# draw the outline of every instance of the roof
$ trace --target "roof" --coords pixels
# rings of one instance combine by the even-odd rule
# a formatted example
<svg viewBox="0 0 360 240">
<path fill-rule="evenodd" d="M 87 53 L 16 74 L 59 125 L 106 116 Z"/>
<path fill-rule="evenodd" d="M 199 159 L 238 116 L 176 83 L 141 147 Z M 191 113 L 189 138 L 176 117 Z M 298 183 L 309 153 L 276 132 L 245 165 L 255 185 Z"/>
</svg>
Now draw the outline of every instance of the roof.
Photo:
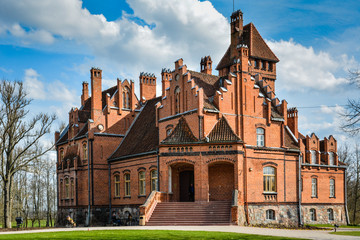
<svg viewBox="0 0 360 240">
<path fill-rule="evenodd" d="M 108 93 L 111 97 L 112 97 L 117 90 L 117 86 L 114 86 L 106 90 L 102 91 L 102 110 L 106 105 L 106 97 Z M 81 108 L 79 112 L 82 111 L 91 111 L 91 97 L 89 97 L 85 102 L 83 107 Z M 83 114 L 85 114 L 84 112 Z M 80 115 L 79 116 L 80 118 Z M 89 116 L 90 118 L 90 115 Z"/>
<path fill-rule="evenodd" d="M 109 160 L 115 160 L 119 158 L 131 155 L 154 151 L 157 149 L 159 140 L 159 134 L 158 129 L 156 126 L 156 111 L 155 104 L 161 100 L 161 96 L 147 101 L 145 105 L 139 114 L 135 119 L 133 123 L 127 133 L 125 137 L 120 144 L 113 154 L 109 158 Z"/>
<path fill-rule="evenodd" d="M 296 149 L 300 148 L 299 147 L 298 144 L 286 129 L 285 132 L 285 146 L 289 148 Z"/>
<path fill-rule="evenodd" d="M 162 142 L 164 144 L 170 144 L 185 143 L 189 143 L 198 142 L 198 139 L 195 137 L 187 123 L 184 117 L 180 117 L 179 121 L 175 128 L 169 136 L 165 138 Z"/>
<path fill-rule="evenodd" d="M 220 79 L 220 78 L 221 77 L 212 75 L 189 70 L 190 73 L 192 78 L 194 79 L 196 85 L 197 85 L 204 90 L 204 94 L 208 97 L 215 95 L 216 89 L 217 91 L 220 87 L 219 85 Z"/>
<path fill-rule="evenodd" d="M 229 125 L 225 117 L 223 116 L 216 124 L 208 136 L 209 142 L 228 142 L 241 141 L 241 139 L 234 133 L 232 129 Z"/>
<path fill-rule="evenodd" d="M 266 43 L 252 22 L 243 27 L 242 44 L 249 46 L 249 53 L 251 57 L 256 58 L 277 62 L 279 62 L 279 60 Z M 227 67 L 231 65 L 233 61 L 234 60 L 229 57 L 231 57 L 230 50 L 230 45 L 227 50 L 217 66 L 216 69 L 217 70 Z"/>
<path fill-rule="evenodd" d="M 56 144 L 66 142 L 68 139 L 68 130 L 69 126 L 68 126 L 63 130 L 62 134 Z"/>
<path fill-rule="evenodd" d="M 80 130 L 76 136 L 75 137 L 75 138 L 80 137 L 86 135 L 86 134 L 88 131 L 88 123 L 86 123 Z"/>
<path fill-rule="evenodd" d="M 73 160 L 74 157 L 78 156 L 77 151 L 78 153 L 78 144 L 73 144 L 75 145 L 69 145 L 66 149 L 66 151 L 63 159 L 66 160 L 68 159 Z"/>
</svg>

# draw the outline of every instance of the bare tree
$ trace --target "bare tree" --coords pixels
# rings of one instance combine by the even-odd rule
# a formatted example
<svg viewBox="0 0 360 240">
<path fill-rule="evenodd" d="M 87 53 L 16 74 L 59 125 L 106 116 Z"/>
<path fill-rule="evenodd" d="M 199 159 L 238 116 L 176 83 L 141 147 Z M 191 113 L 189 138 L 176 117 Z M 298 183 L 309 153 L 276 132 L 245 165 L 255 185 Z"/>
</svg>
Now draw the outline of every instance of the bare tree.
<svg viewBox="0 0 360 240">
<path fill-rule="evenodd" d="M 26 167 L 33 161 L 51 150 L 52 146 L 43 150 L 39 148 L 42 137 L 50 132 L 50 128 L 56 117 L 41 113 L 33 117 L 29 116 L 29 112 L 28 108 L 32 101 L 28 98 L 22 82 L 12 82 L 4 80 L 0 82 L 0 176 L 3 182 L 3 186 L 2 190 L 3 200 L 4 228 L 11 228 L 11 212 L 12 206 L 11 195 L 12 186 L 15 174 L 22 170 L 26 170 Z"/>
<path fill-rule="evenodd" d="M 352 99 L 348 99 L 348 101 L 345 112 L 340 114 L 343 118 L 344 119 L 343 123 L 341 127 L 344 131 L 354 135 L 358 134 L 360 131 L 360 100 Z M 349 71 L 349 75 L 348 79 L 350 84 L 355 85 L 359 88 L 360 88 L 360 71 L 358 70 L 356 71 Z"/>
</svg>

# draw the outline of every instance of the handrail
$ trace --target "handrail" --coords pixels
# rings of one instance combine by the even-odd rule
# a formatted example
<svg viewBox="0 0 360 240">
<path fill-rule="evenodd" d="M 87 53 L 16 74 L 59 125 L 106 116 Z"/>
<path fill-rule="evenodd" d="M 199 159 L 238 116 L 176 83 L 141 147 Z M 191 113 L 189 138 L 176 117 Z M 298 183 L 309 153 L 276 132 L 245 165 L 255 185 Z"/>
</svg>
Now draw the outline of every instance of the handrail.
<svg viewBox="0 0 360 240">
<path fill-rule="evenodd" d="M 233 192 L 232 199 L 232 206 L 238 206 L 238 191 L 236 188 Z"/>
<path fill-rule="evenodd" d="M 236 188 L 233 192 L 232 199 L 231 216 L 230 215 L 231 219 L 231 222 L 235 224 L 238 224 L 238 191 Z"/>
<path fill-rule="evenodd" d="M 161 202 L 161 196 L 162 192 L 156 191 L 152 191 L 150 195 L 148 197 L 144 204 L 139 207 L 140 213 L 141 216 L 142 214 L 144 218 L 145 216 L 145 223 L 148 222 L 158 202 Z"/>
</svg>

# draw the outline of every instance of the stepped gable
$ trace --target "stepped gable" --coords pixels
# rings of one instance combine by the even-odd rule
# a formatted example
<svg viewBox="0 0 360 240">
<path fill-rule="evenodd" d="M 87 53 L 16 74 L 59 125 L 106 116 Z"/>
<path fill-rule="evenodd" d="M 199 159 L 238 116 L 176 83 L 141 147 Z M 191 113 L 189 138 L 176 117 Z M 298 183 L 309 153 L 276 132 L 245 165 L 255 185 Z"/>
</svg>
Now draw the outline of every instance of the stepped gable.
<svg viewBox="0 0 360 240">
<path fill-rule="evenodd" d="M 157 129 L 156 124 L 156 109 L 155 104 L 161 100 L 161 96 L 147 101 L 145 105 L 139 114 L 135 119 L 133 123 L 125 136 L 125 137 L 113 154 L 109 158 L 109 162 L 125 156 L 148 152 L 157 150 L 159 139 L 158 127 Z"/>
<path fill-rule="evenodd" d="M 286 131 L 285 129 L 285 146 L 292 149 L 299 149 L 299 145 L 298 144 L 290 134 L 287 129 Z"/>
<path fill-rule="evenodd" d="M 223 116 L 216 124 L 208 136 L 209 142 L 228 142 L 241 141 L 241 140 L 233 131 L 229 125 L 225 117 Z"/>
<path fill-rule="evenodd" d="M 215 95 L 216 90 L 220 89 L 219 88 L 219 85 L 220 77 L 204 73 L 201 73 L 189 70 L 190 73 L 192 78 L 193 78 L 196 85 L 197 85 L 204 90 L 204 94 L 208 97 Z"/>
<path fill-rule="evenodd" d="M 241 44 L 246 44 L 249 48 L 249 53 L 250 57 L 262 59 L 277 62 L 279 62 L 279 60 L 266 43 L 252 22 L 243 27 L 244 32 L 243 30 L 242 40 Z M 220 70 L 226 67 L 228 67 L 233 63 L 233 59 L 230 59 L 230 46 L 229 46 L 226 52 L 220 61 L 216 68 L 216 70 Z"/>
<path fill-rule="evenodd" d="M 187 123 L 184 117 L 181 117 L 177 125 L 171 134 L 161 142 L 164 144 L 170 144 L 187 143 L 198 142 L 198 139 L 195 137 Z"/>
</svg>

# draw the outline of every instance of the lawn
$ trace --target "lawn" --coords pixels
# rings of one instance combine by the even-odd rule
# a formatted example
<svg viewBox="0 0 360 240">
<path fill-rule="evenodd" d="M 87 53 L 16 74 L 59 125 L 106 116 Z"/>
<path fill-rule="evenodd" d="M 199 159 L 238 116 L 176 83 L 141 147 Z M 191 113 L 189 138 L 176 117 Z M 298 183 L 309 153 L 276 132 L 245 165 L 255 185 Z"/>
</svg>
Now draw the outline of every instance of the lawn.
<svg viewBox="0 0 360 240">
<path fill-rule="evenodd" d="M 46 227 L 46 220 L 40 220 L 40 227 Z M 12 228 L 17 228 L 17 225 L 16 221 L 13 221 L 12 224 Z M 39 226 L 38 221 L 35 221 L 34 224 L 34 228 L 38 228 Z M 28 228 L 31 228 L 32 226 L 31 220 L 28 220 Z M 25 222 L 24 222 L 22 226 L 25 226 Z M 2 224 L 0 224 L 0 228 L 2 228 Z M 53 225 L 54 227 L 54 222 Z"/>
<path fill-rule="evenodd" d="M 265 236 L 245 234 L 234 233 L 216 232 L 194 231 L 180 231 L 158 230 L 94 230 L 90 231 L 80 231 L 60 232 L 42 233 L 20 234 L 12 234 L 0 235 L 0 239 L 51 239 L 92 239 L 90 240 L 99 239 L 167 239 L 235 239 L 254 240 L 258 239 L 263 240 L 267 239 L 268 240 L 292 239 L 292 238 Z"/>
<path fill-rule="evenodd" d="M 309 225 L 307 226 L 319 227 L 323 227 L 334 228 L 334 225 L 332 224 L 306 224 L 306 226 Z M 360 225 L 340 225 L 339 228 L 360 228 Z"/>
<path fill-rule="evenodd" d="M 330 234 L 333 234 L 340 235 L 355 236 L 360 236 L 360 231 L 342 231 L 338 232 L 334 232 Z"/>
</svg>

